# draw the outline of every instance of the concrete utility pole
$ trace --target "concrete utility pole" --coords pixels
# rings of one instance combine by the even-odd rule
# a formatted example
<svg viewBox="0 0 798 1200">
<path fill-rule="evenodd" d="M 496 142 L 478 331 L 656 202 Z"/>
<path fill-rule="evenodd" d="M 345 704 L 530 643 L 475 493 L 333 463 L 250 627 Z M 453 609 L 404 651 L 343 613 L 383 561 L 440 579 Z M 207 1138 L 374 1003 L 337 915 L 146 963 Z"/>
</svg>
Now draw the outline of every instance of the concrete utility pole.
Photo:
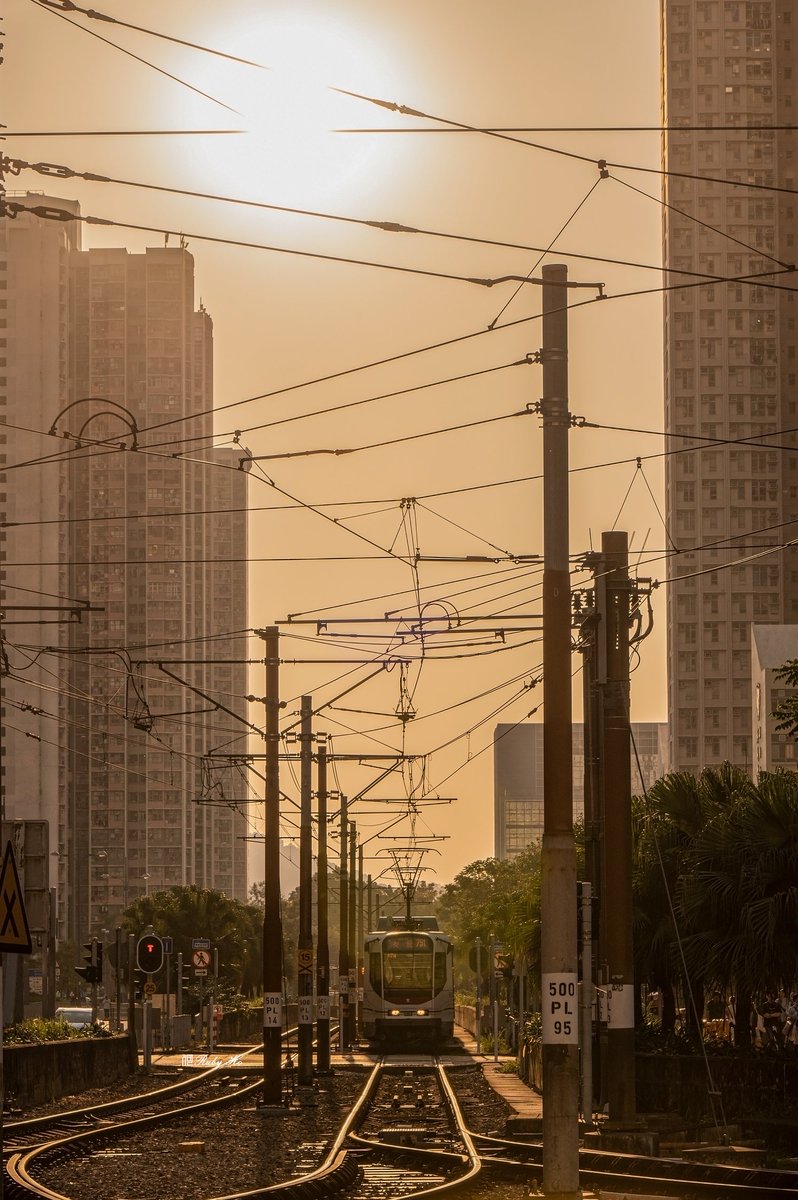
<svg viewBox="0 0 798 1200">
<path fill-rule="evenodd" d="M 559 263 L 543 267 L 543 396 L 541 402 L 544 462 L 544 579 L 543 583 L 544 745 L 544 830 L 542 844 L 541 946 L 542 978 L 543 1100 L 543 1189 L 546 1197 L 576 1198 L 579 1192 L 578 1151 L 578 1118 L 579 1096 L 576 904 L 576 858 L 573 831 L 572 777 L 571 617 L 569 553 L 568 433 L 569 429 L 567 349 L 567 268 Z"/>
<path fill-rule="evenodd" d="M 604 868 L 603 873 L 608 1016 L 606 1068 L 606 1088 L 610 1121 L 625 1123 L 635 1120 L 634 995 L 631 876 L 632 854 L 630 736 L 630 676 L 629 661 L 631 586 L 628 570 L 628 542 L 626 532 L 616 531 L 602 533 L 602 570 L 596 582 L 599 617 L 599 662 L 598 689 L 600 697 L 603 752 L 603 768 L 601 775 Z"/>
<path fill-rule="evenodd" d="M 298 1082 L 300 1086 L 311 1086 L 313 1081 L 313 1010 L 312 863 L 312 828 L 311 805 L 312 783 L 312 697 L 303 695 L 301 703 L 300 762 L 300 872 L 299 927 L 297 950 L 298 1023 Z"/>
<path fill-rule="evenodd" d="M 320 1072 L 329 1072 L 331 1059 L 330 1052 L 329 948 L 328 911 L 327 799 L 327 755 L 326 742 L 320 739 L 317 755 L 317 798 L 318 844 L 317 891 L 318 942 L 316 968 L 317 1014 L 317 1067 Z"/>
<path fill-rule="evenodd" d="M 348 804 L 347 797 L 342 795 L 340 799 L 340 857 L 339 880 L 339 1047 L 342 1052 L 349 1043 L 350 1024 L 349 1019 L 349 944 L 348 863 Z"/>
<path fill-rule="evenodd" d="M 280 1106 L 281 1101 L 281 1041 L 283 1021 L 282 1000 L 282 928 L 280 906 L 279 762 L 280 737 L 279 732 L 279 631 L 275 625 L 264 629 L 266 654 L 265 739 L 266 743 L 264 853 L 263 1000 L 264 1081 L 262 1101 L 266 1107 Z"/>
</svg>

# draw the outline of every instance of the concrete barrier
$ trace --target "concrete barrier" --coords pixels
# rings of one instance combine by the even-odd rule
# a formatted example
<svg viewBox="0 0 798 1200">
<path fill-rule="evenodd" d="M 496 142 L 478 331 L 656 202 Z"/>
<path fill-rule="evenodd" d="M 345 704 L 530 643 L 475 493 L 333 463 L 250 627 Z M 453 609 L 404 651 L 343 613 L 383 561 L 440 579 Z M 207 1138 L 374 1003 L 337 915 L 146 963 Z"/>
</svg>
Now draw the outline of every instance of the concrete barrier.
<svg viewBox="0 0 798 1200">
<path fill-rule="evenodd" d="M 109 1037 L 91 1038 L 87 1037 L 37 1044 L 6 1044 L 3 1049 L 5 1095 L 18 1107 L 23 1109 L 51 1102 L 87 1089 L 105 1086 L 127 1078 L 131 1073 L 131 1062 L 127 1035 L 114 1035 Z"/>
</svg>

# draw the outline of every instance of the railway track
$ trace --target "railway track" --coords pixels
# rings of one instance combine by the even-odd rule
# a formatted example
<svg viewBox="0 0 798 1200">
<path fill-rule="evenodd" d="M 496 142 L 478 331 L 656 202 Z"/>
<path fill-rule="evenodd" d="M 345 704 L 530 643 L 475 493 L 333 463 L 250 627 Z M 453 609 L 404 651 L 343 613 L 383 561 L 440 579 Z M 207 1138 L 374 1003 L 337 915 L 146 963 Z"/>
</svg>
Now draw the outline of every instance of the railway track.
<svg viewBox="0 0 798 1200">
<path fill-rule="evenodd" d="M 498 1171 L 518 1178 L 542 1177 L 542 1146 L 474 1133 L 466 1127 L 452 1084 L 439 1060 L 430 1059 L 411 1068 L 387 1058 L 376 1066 L 320 1168 L 302 1177 L 259 1191 L 231 1195 L 217 1200 L 256 1200 L 260 1196 L 279 1196 L 294 1200 L 336 1194 L 351 1200 L 407 1200 L 452 1193 L 477 1180 L 479 1174 L 487 1183 Z M 607 1151 L 580 1150 L 580 1187 L 703 1197 L 707 1200 L 783 1200 L 798 1195 L 798 1173 L 683 1162 Z"/>
<path fill-rule="evenodd" d="M 212 1086 L 219 1088 L 225 1086 L 231 1087 L 239 1077 L 234 1071 L 236 1059 L 240 1063 L 263 1047 L 257 1045 L 226 1062 L 221 1062 L 186 1079 L 114 1100 L 36 1117 L 25 1117 L 18 1121 L 4 1121 L 2 1128 L 2 1153 L 5 1159 L 56 1139 L 112 1127 L 114 1117 L 131 1110 L 144 1109 L 160 1110 L 177 1097 Z"/>
<path fill-rule="evenodd" d="M 4 1123 L 3 1146 L 4 1195 L 11 1200 L 28 1200 L 32 1197 L 52 1198 L 60 1195 L 34 1177 L 33 1170 L 46 1172 L 48 1166 L 69 1156 L 92 1151 L 98 1146 L 135 1131 L 180 1117 L 233 1103 L 262 1090 L 262 1076 L 245 1083 L 247 1076 L 234 1072 L 235 1065 L 263 1048 L 257 1044 L 231 1060 L 217 1064 L 191 1078 L 124 1098 L 38 1117 Z M 174 1107 L 174 1099 L 199 1090 L 213 1091 L 208 1098 Z M 149 1109 L 142 1115 L 132 1118 L 125 1114 L 140 1109 Z M 288 1044 L 294 1030 L 287 1030 L 282 1037 Z"/>
<path fill-rule="evenodd" d="M 542 1145 L 470 1132 L 466 1124 L 449 1074 L 438 1058 L 387 1056 L 376 1064 L 335 1136 L 316 1131 L 297 1151 L 293 1161 L 294 1177 L 285 1182 L 216 1195 L 216 1200 L 255 1200 L 277 1196 L 290 1200 L 335 1196 L 352 1200 L 415 1200 L 454 1192 L 470 1183 L 470 1195 L 493 1195 L 513 1179 L 519 1195 L 528 1194 L 529 1179 L 542 1176 Z M 719 1200 L 780 1200 L 798 1196 L 798 1173 L 681 1162 L 591 1149 L 580 1151 L 580 1186 L 601 1190 L 627 1190 Z M 40 1145 L 13 1153 L 7 1163 L 6 1196 L 11 1200 L 71 1200 L 45 1183 L 48 1168 L 64 1157 L 96 1152 L 97 1146 L 155 1124 L 224 1105 L 260 1090 L 261 1078 L 225 1094 L 115 1122 L 108 1111 L 93 1128 L 60 1134 Z M 165 1102 L 187 1090 L 183 1082 L 162 1090 Z M 224 1080 L 224 1067 L 202 1073 L 207 1085 L 209 1077 Z M 107 1108 L 130 1107 L 129 1100 L 113 1102 Z M 131 1099 L 150 1103 L 153 1093 Z M 96 1108 L 72 1113 L 96 1115 Z"/>
<path fill-rule="evenodd" d="M 579 1183 L 587 1188 L 616 1190 L 620 1185 L 627 1189 L 695 1197 L 750 1200 L 780 1200 L 798 1196 L 798 1172 L 708 1164 L 614 1152 L 582 1149 L 579 1153 Z M 530 1143 L 472 1134 L 484 1168 L 497 1171 L 522 1171 L 538 1178 L 542 1175 L 542 1144 Z"/>
<path fill-rule="evenodd" d="M 156 1088 L 123 1098 L 36 1117 L 3 1122 L 3 1154 L 5 1158 L 61 1137 L 107 1126 L 113 1116 L 132 1110 L 150 1107 L 157 1108 L 183 1094 L 206 1087 L 212 1081 L 221 1084 L 232 1081 L 231 1062 L 216 1064 L 205 1071 L 161 1088 Z M 240 1055 L 241 1061 L 261 1047 L 254 1047 Z"/>
</svg>

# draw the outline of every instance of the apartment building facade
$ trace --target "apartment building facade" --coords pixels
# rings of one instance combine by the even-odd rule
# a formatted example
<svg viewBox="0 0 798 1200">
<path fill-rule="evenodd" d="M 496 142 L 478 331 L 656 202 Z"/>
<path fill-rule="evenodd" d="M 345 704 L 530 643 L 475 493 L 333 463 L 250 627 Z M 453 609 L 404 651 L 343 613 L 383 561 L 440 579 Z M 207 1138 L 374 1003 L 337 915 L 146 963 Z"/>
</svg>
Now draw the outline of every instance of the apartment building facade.
<svg viewBox="0 0 798 1200">
<path fill-rule="evenodd" d="M 49 633 L 41 660 L 58 698 L 55 751 L 39 761 L 56 828 L 60 879 L 59 932 L 76 942 L 112 930 L 124 908 L 141 894 L 192 882 L 246 900 L 246 817 L 231 767 L 208 760 L 216 747 L 240 739 L 246 712 L 247 673 L 242 643 L 219 635 L 247 628 L 247 476 L 239 467 L 240 454 L 213 448 L 213 332 L 210 314 L 194 306 L 194 259 L 183 246 L 155 248 L 136 255 L 121 249 L 82 250 L 73 241 L 59 250 L 57 370 L 60 390 L 44 391 L 25 417 L 38 438 L 37 453 L 52 455 L 54 432 L 65 447 L 40 494 L 29 494 L 30 468 L 18 469 L 9 488 L 8 512 L 27 506 L 50 540 L 39 561 L 50 565 L 49 592 L 92 605 L 92 612 Z M 6 530 L 6 586 L 39 586 L 31 546 Z M 8 295 L 19 325 L 15 362 L 23 363 L 30 350 L 36 301 L 24 309 L 19 287 Z M 69 226 L 19 215 L 45 241 Z M 24 782 L 6 778 L 8 814 L 25 802 Z M 43 311 L 53 306 L 53 278 L 43 276 L 37 289 Z M 20 442 L 14 442 L 14 462 L 24 461 Z M 32 697 L 29 672 L 19 688 Z"/>
<path fill-rule="evenodd" d="M 62 896 L 66 885 L 66 860 L 56 849 L 64 844 L 66 701 L 57 660 L 41 656 L 43 646 L 66 647 L 70 599 L 63 586 L 67 548 L 68 476 L 65 462 L 47 432 L 55 415 L 67 404 L 69 393 L 69 266 L 72 253 L 80 249 L 80 227 L 77 223 L 45 222 L 23 211 L 13 220 L 0 220 L 0 561 L 0 608 L 2 612 L 2 663 L 0 670 L 3 733 L 0 748 L 0 778 L 6 819 L 48 821 L 50 847 L 49 880 Z M 47 205 L 47 196 L 9 193 L 9 199 Z M 79 209 L 73 201 L 62 202 L 73 213 Z"/>
<path fill-rule="evenodd" d="M 662 0 L 662 61 L 663 187 L 665 398 L 667 523 L 672 546 L 667 588 L 670 748 L 671 769 L 693 771 L 728 760 L 753 771 L 751 704 L 751 623 L 791 623 L 798 619 L 798 555 L 792 546 L 798 515 L 798 388 L 795 276 L 786 272 L 798 255 L 798 136 L 784 127 L 798 122 L 798 0 Z"/>
</svg>

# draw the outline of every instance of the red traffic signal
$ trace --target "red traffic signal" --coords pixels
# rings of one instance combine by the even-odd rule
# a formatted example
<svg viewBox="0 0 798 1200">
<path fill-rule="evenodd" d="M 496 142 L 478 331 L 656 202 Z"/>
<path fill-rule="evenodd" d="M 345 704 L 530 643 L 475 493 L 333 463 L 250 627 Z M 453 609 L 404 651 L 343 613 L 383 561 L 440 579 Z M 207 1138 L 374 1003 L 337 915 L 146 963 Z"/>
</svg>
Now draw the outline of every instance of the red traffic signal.
<svg viewBox="0 0 798 1200">
<path fill-rule="evenodd" d="M 162 968 L 164 955 L 162 938 L 155 934 L 144 934 L 138 939 L 136 957 L 138 968 L 142 971 L 149 974 L 157 973 Z"/>
</svg>

